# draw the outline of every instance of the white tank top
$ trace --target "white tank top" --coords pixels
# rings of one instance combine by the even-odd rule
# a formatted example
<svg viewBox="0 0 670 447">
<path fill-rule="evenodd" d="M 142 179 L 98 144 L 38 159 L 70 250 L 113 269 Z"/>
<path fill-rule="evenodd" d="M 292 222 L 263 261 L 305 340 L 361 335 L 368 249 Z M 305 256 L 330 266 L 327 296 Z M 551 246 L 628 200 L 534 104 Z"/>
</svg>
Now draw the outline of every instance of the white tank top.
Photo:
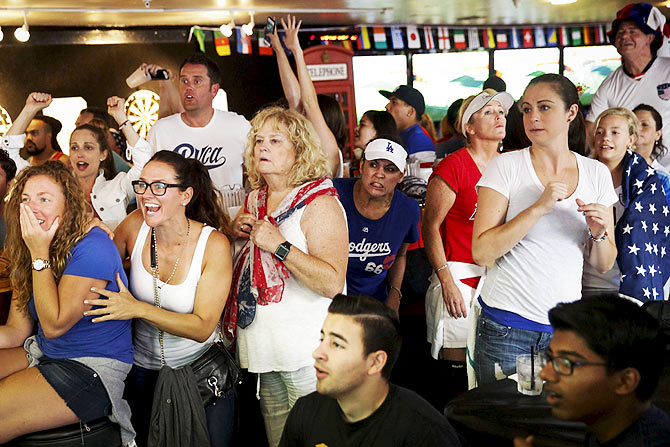
<svg viewBox="0 0 670 447">
<path fill-rule="evenodd" d="M 179 313 L 192 313 L 193 309 L 198 282 L 201 276 L 203 258 L 208 238 L 214 228 L 207 226 L 203 226 L 193 256 L 190 268 L 186 278 L 181 284 L 166 284 L 162 281 L 158 280 L 161 304 L 164 309 Z M 153 305 L 154 301 L 154 296 L 152 275 L 145 269 L 142 263 L 142 251 L 151 228 L 143 222 L 139 232 L 131 255 L 130 290 L 135 298 Z M 147 321 L 140 319 L 136 319 L 134 328 L 135 364 L 148 369 L 160 369 L 161 365 L 160 354 L 160 347 L 158 341 L 158 329 Z M 203 343 L 164 332 L 163 341 L 165 360 L 167 365 L 174 368 L 189 364 L 203 353 L 215 339 L 216 333 L 216 328 L 208 339 Z"/>
</svg>

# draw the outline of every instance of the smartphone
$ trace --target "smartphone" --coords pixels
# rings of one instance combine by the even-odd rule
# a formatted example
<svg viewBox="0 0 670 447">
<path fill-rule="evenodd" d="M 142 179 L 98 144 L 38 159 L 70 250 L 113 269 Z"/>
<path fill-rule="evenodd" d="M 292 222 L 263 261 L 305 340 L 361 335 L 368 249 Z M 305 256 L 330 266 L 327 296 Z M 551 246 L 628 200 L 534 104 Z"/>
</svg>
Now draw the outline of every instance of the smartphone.
<svg viewBox="0 0 670 447">
<path fill-rule="evenodd" d="M 167 70 L 163 69 L 159 69 L 158 71 L 157 69 L 156 75 L 154 75 L 150 74 L 151 80 L 168 80 L 169 76 Z"/>
<path fill-rule="evenodd" d="M 268 46 L 271 45 L 269 34 L 274 34 L 276 31 L 276 24 L 274 20 L 270 17 L 268 17 L 266 23 L 264 31 L 264 38 L 265 42 Z"/>
</svg>

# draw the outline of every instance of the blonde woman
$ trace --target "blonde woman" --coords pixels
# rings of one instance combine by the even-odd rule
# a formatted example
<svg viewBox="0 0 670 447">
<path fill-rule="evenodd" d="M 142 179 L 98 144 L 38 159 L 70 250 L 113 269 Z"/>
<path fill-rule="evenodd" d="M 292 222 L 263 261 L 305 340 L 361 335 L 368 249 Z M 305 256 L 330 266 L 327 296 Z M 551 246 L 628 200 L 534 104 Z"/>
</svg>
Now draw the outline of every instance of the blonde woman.
<svg viewBox="0 0 670 447">
<path fill-rule="evenodd" d="M 295 111 L 274 107 L 260 111 L 253 119 L 245 159 L 249 181 L 254 189 L 249 195 L 233 226 L 236 237 L 243 240 L 244 245 L 234 261 L 232 296 L 226 314 L 226 332 L 232 336 L 236 327 L 241 366 L 259 375 L 261 408 L 270 445 L 278 445 L 286 418 L 296 399 L 317 389 L 312 353 L 318 345 L 321 325 L 324 321 L 331 298 L 344 290 L 348 250 L 348 233 L 344 212 L 331 181 L 325 177 L 329 174 L 328 165 L 312 126 L 305 117 Z"/>
<path fill-rule="evenodd" d="M 432 345 L 432 354 L 435 359 L 440 358 L 450 363 L 449 372 L 453 379 L 449 385 L 454 389 L 463 389 L 465 379 L 466 341 L 470 317 L 470 308 L 477 295 L 485 268 L 475 264 L 472 258 L 472 226 L 477 207 L 477 192 L 475 187 L 489 162 L 497 156 L 500 143 L 505 136 L 506 126 L 506 115 L 515 100 L 507 93 L 488 89 L 464 100 L 459 110 L 457 125 L 466 142 L 465 147 L 447 156 L 435 169 L 429 181 L 422 228 L 426 251 L 434 271 L 426 300 L 426 312 L 429 341 Z"/>
</svg>

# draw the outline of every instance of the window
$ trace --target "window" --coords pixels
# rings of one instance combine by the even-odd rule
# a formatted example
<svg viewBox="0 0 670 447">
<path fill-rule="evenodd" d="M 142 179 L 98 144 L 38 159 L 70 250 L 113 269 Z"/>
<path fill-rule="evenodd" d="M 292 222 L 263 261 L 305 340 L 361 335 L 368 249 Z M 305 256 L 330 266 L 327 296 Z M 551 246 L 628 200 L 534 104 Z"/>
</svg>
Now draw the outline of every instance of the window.
<svg viewBox="0 0 670 447">
<path fill-rule="evenodd" d="M 581 91 L 580 100 L 583 105 L 590 105 L 593 97 L 598 88 L 607 76 L 615 70 L 621 65 L 621 57 L 614 46 L 609 45 L 605 46 L 575 47 L 564 48 L 564 75 L 570 79 Z"/>
<path fill-rule="evenodd" d="M 426 104 L 426 111 L 434 121 L 440 121 L 446 113 L 449 106 L 456 100 L 460 98 L 466 98 L 481 91 L 483 83 L 489 76 L 489 53 L 485 51 L 423 54 L 414 55 L 412 61 L 414 77 L 414 82 L 413 86 L 423 94 Z"/>
<path fill-rule="evenodd" d="M 368 110 L 383 110 L 388 100 L 380 94 L 378 90 L 385 90 L 392 91 L 400 85 L 407 84 L 407 64 L 405 55 L 391 55 L 387 56 L 353 56 L 354 85 L 356 105 L 356 112 L 358 120 Z"/>
<path fill-rule="evenodd" d="M 559 73 L 559 63 L 560 49 L 555 48 L 543 48 L 500 50 L 494 51 L 494 67 L 499 76 L 506 82 L 508 92 L 517 100 L 521 97 L 530 80 L 542 74 L 549 73 Z"/>
</svg>

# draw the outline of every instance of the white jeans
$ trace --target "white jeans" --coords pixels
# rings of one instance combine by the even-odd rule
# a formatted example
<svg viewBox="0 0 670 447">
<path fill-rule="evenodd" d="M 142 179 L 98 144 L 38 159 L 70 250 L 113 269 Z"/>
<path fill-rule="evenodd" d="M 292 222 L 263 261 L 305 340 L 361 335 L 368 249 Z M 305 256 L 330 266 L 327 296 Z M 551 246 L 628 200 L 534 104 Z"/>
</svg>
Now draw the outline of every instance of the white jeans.
<svg viewBox="0 0 670 447">
<path fill-rule="evenodd" d="M 297 399 L 316 390 L 316 374 L 313 366 L 307 366 L 295 371 L 280 371 L 264 373 L 260 373 L 260 401 L 261 411 L 263 416 L 268 440 L 270 447 L 275 447 L 279 445 L 286 420 Z"/>
</svg>

